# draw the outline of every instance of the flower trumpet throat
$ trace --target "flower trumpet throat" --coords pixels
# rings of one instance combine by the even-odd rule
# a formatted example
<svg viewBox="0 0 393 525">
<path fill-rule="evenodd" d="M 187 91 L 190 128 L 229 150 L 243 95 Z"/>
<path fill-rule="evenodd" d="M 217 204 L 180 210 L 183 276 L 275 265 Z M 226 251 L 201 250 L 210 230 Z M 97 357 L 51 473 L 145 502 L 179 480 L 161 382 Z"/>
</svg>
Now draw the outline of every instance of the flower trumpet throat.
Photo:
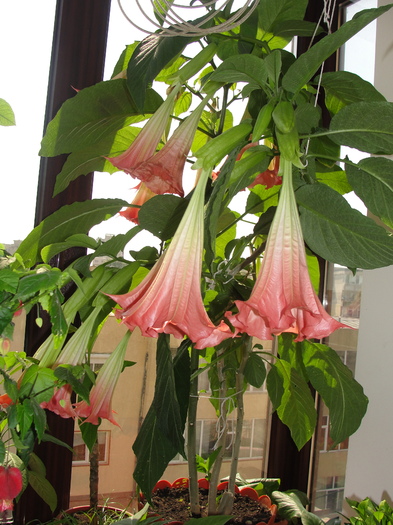
<svg viewBox="0 0 393 525">
<path fill-rule="evenodd" d="M 168 333 L 179 339 L 188 336 L 198 349 L 216 345 L 225 339 L 233 335 L 227 325 L 222 321 L 219 326 L 215 326 L 208 316 L 203 304 L 201 293 L 201 278 L 203 243 L 204 209 L 204 193 L 207 179 L 212 169 L 203 170 L 185 213 L 167 251 L 163 254 L 143 281 L 132 291 L 123 295 L 109 295 L 123 308 L 114 312 L 131 331 L 138 326 L 144 336 L 157 337 L 159 333 Z"/>
<path fill-rule="evenodd" d="M 260 271 L 250 297 L 247 301 L 235 301 L 239 313 L 226 312 L 226 316 L 237 330 L 265 340 L 284 332 L 292 332 L 297 334 L 296 341 L 315 338 L 320 339 L 329 335 L 338 328 L 346 326 L 332 318 L 324 309 L 312 285 L 308 270 L 304 243 L 292 181 L 292 162 L 280 158 L 280 174 L 283 178 L 283 183 L 276 212 L 270 230 Z"/>
</svg>

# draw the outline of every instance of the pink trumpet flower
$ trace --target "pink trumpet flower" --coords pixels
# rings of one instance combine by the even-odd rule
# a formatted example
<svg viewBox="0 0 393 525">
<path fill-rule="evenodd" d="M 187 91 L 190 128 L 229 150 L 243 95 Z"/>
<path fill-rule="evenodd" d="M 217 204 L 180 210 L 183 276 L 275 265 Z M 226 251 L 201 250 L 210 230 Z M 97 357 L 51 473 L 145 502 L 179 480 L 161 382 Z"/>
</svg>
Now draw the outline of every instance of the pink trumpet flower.
<svg viewBox="0 0 393 525">
<path fill-rule="evenodd" d="M 90 393 L 90 401 L 89 405 L 86 401 L 81 401 L 75 405 L 75 411 L 78 417 L 87 419 L 84 420 L 98 426 L 100 418 L 106 419 L 119 427 L 118 423 L 113 419 L 112 402 L 113 394 L 118 380 L 123 368 L 125 353 L 127 348 L 127 344 L 131 333 L 128 332 L 104 364 L 98 373 L 96 382 Z"/>
<path fill-rule="evenodd" d="M 176 85 L 167 98 L 153 115 L 127 150 L 123 153 L 115 157 L 107 158 L 116 168 L 129 174 L 135 178 L 139 178 L 135 170 L 139 165 L 154 155 L 158 145 L 164 134 L 168 123 L 169 118 L 172 112 L 177 95 L 181 85 Z M 165 193 L 163 192 L 155 192 L 158 193 Z"/>
<path fill-rule="evenodd" d="M 13 509 L 13 500 L 21 491 L 23 487 L 23 481 L 21 472 L 18 468 L 14 467 L 8 467 L 0 466 L 0 512 Z"/>
<path fill-rule="evenodd" d="M 163 254 L 143 281 L 132 291 L 123 295 L 109 295 L 123 308 L 114 312 L 131 331 L 138 326 L 144 336 L 157 337 L 159 333 L 169 333 L 180 339 L 187 335 L 198 349 L 216 345 L 233 334 L 223 321 L 219 326 L 215 326 L 206 313 L 201 296 L 201 276 L 203 241 L 204 201 L 204 191 L 209 171 L 204 169 L 198 182 L 186 211 L 167 251 Z"/>
<path fill-rule="evenodd" d="M 66 384 L 61 387 L 57 389 L 52 397 L 49 402 L 42 402 L 40 405 L 42 408 L 50 410 L 58 415 L 63 418 L 75 418 L 76 414 L 71 401 L 72 389 L 71 385 Z"/>
<path fill-rule="evenodd" d="M 293 332 L 297 334 L 295 341 L 314 338 L 320 339 L 329 335 L 338 328 L 346 326 L 331 317 L 324 309 L 313 288 L 308 271 L 304 243 L 292 182 L 292 164 L 281 158 L 281 168 L 283 175 L 283 184 L 278 205 L 268 238 L 265 253 L 259 274 L 250 298 L 246 301 L 235 301 L 239 313 L 227 312 L 226 316 L 237 330 L 259 338 L 263 340 L 272 339 L 272 335 L 277 335 L 283 332 Z"/>
<path fill-rule="evenodd" d="M 140 164 L 132 171 L 132 175 L 145 183 L 148 188 L 155 193 L 159 194 L 168 193 L 175 193 L 183 197 L 184 193 L 182 183 L 183 172 L 187 156 L 191 147 L 198 124 L 205 106 L 210 97 L 208 95 L 199 105 L 180 125 L 175 131 L 163 148 L 150 158 Z"/>
<path fill-rule="evenodd" d="M 143 182 L 138 185 L 136 189 L 138 190 L 131 204 L 134 205 L 141 206 L 157 194 L 153 193 Z M 119 214 L 135 224 L 139 224 L 138 215 L 140 207 L 135 207 L 131 206 L 120 212 Z"/>
</svg>

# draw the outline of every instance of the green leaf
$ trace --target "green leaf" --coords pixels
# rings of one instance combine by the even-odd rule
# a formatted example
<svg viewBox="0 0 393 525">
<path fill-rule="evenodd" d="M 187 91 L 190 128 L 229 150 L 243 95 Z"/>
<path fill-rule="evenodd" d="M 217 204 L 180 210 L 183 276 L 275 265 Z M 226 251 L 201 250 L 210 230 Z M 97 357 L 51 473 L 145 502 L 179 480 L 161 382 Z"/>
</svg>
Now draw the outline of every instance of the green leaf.
<svg viewBox="0 0 393 525">
<path fill-rule="evenodd" d="M 347 175 L 345 171 L 344 171 L 336 165 L 332 168 L 325 171 L 320 171 L 322 166 L 319 165 L 315 174 L 316 180 L 321 183 L 325 184 L 340 194 L 343 195 L 353 190 L 352 185 L 348 181 Z"/>
<path fill-rule="evenodd" d="M 128 205 L 128 202 L 118 199 L 94 199 L 83 202 L 76 202 L 70 205 L 66 205 L 49 216 L 40 223 L 22 242 L 17 251 L 28 266 L 33 266 L 36 262 L 40 260 L 40 253 L 42 248 L 55 242 L 61 242 L 66 240 L 71 234 L 82 233 L 86 234 L 93 226 L 109 218 L 115 214 L 123 207 Z"/>
<path fill-rule="evenodd" d="M 393 227 L 393 161 L 389 159 L 380 157 L 362 159 L 356 167 L 350 164 L 346 165 L 348 180 L 356 194 L 362 199 L 368 210 L 381 219 L 388 226 Z"/>
<path fill-rule="evenodd" d="M 33 412 L 30 404 L 29 399 L 25 399 L 22 404 L 16 404 L 18 423 L 20 436 L 22 440 L 24 439 L 33 422 Z"/>
<path fill-rule="evenodd" d="M 251 385 L 257 388 L 261 388 L 266 377 L 266 370 L 264 362 L 262 358 L 255 352 L 251 352 L 247 360 L 244 370 L 244 375 L 247 382 Z"/>
<path fill-rule="evenodd" d="M 209 81 L 223 82 L 228 83 L 245 82 L 255 84 L 260 87 L 264 88 L 266 84 L 268 75 L 264 60 L 254 55 L 238 55 L 227 58 L 209 77 Z"/>
<path fill-rule="evenodd" d="M 146 101 L 141 111 L 134 106 L 127 89 L 126 81 L 122 79 L 117 79 L 99 83 L 81 90 L 73 97 L 64 102 L 62 106 L 54 118 L 49 124 L 41 144 L 39 155 L 49 157 L 81 150 L 104 140 L 109 146 L 113 141 L 117 131 L 132 123 L 145 120 L 147 115 L 154 113 L 162 102 L 162 98 L 153 90 L 147 90 Z"/>
<path fill-rule="evenodd" d="M 106 139 L 96 143 L 94 145 L 72 153 L 68 156 L 63 166 L 61 171 L 57 176 L 54 191 L 54 196 L 64 190 L 74 180 L 81 175 L 86 175 L 95 171 L 113 173 L 119 171 L 106 157 L 115 157 L 125 151 L 129 147 L 141 130 L 141 128 L 133 127 L 129 126 L 120 130 L 114 134 L 109 135 Z"/>
<path fill-rule="evenodd" d="M 189 109 L 192 102 L 192 96 L 190 92 L 183 92 L 180 96 L 176 101 L 174 108 L 174 112 L 173 112 L 175 116 L 178 116 L 185 112 Z"/>
<path fill-rule="evenodd" d="M 15 118 L 14 113 L 9 103 L 5 101 L 6 100 L 0 98 L 0 125 L 5 126 L 11 126 L 15 125 Z"/>
<path fill-rule="evenodd" d="M 308 2 L 308 0 L 276 0 L 273 2 L 270 0 L 261 0 L 258 6 L 259 16 L 259 23 L 263 30 L 274 34 L 279 33 L 282 23 L 288 20 L 295 21 L 303 20 Z"/>
<path fill-rule="evenodd" d="M 0 442 L 0 464 L 3 464 L 4 462 L 6 451 L 4 442 L 1 439 Z"/>
<path fill-rule="evenodd" d="M 343 363 L 335 351 L 325 345 L 305 341 L 297 344 L 301 345 L 303 361 L 312 386 L 318 391 L 329 410 L 331 427 L 330 435 L 334 441 L 334 446 L 343 441 L 357 430 L 366 411 L 368 402 L 361 386 L 353 377 L 351 372 Z"/>
<path fill-rule="evenodd" d="M 81 432 L 83 441 L 86 445 L 91 453 L 93 447 L 97 441 L 98 429 L 98 425 L 94 425 L 88 422 L 84 422 L 78 426 Z"/>
<path fill-rule="evenodd" d="M 325 90 L 325 105 L 332 114 L 336 114 L 344 107 L 349 104 L 361 102 L 382 101 L 386 101 L 385 97 L 370 83 L 353 73 L 345 71 L 337 71 L 322 74 L 321 84 Z"/>
<path fill-rule="evenodd" d="M 172 238 L 188 205 L 189 200 L 172 195 L 157 195 L 144 204 L 139 211 L 138 216 L 140 227 L 147 230 L 163 241 Z"/>
<path fill-rule="evenodd" d="M 0 291 L 4 291 L 12 293 L 15 293 L 17 289 L 19 281 L 19 277 L 18 274 L 7 268 L 5 268 L 0 270 Z"/>
<path fill-rule="evenodd" d="M 47 503 L 53 513 L 57 506 L 57 496 L 55 491 L 53 487 L 47 479 L 43 476 L 37 472 L 33 471 L 28 471 L 28 481 L 31 486 L 38 495 Z"/>
<path fill-rule="evenodd" d="M 127 66 L 132 55 L 136 48 L 139 43 L 138 41 L 135 42 L 129 45 L 127 45 L 121 54 L 115 66 L 112 75 L 111 79 L 112 78 L 118 75 L 122 72 L 126 70 Z"/>
<path fill-rule="evenodd" d="M 67 238 L 65 242 L 51 244 L 43 248 L 41 252 L 41 256 L 43 261 L 47 263 L 56 255 L 67 249 L 75 247 L 80 247 L 89 248 L 94 250 L 98 245 L 97 241 L 85 234 L 75 234 Z"/>
<path fill-rule="evenodd" d="M 345 107 L 332 118 L 328 132 L 331 139 L 338 144 L 355 148 L 369 153 L 378 154 L 393 154 L 393 103 L 389 102 L 362 102 L 357 104 L 351 104 Z"/>
<path fill-rule="evenodd" d="M 45 410 L 39 405 L 35 398 L 31 399 L 31 404 L 33 412 L 33 421 L 38 441 L 39 442 L 41 441 L 45 431 L 47 422 Z"/>
<path fill-rule="evenodd" d="M 55 346 L 60 343 L 60 342 L 66 335 L 68 331 L 68 324 L 66 321 L 62 308 L 62 302 L 64 299 L 59 289 L 55 289 L 50 297 L 49 306 L 49 312 L 51 323 L 51 331 L 54 337 Z"/>
<path fill-rule="evenodd" d="M 181 416 L 178 402 L 176 394 L 176 389 L 173 365 L 169 341 L 169 335 L 164 334 L 160 334 L 157 342 L 156 375 L 155 392 L 153 401 L 153 405 L 157 416 L 157 420 L 161 430 L 168 438 L 176 449 L 183 455 L 185 455 L 183 448 L 184 446 L 184 439 L 183 435 L 184 429 L 184 421 Z"/>
<path fill-rule="evenodd" d="M 39 457 L 33 452 L 30 455 L 29 461 L 28 465 L 31 470 L 44 477 L 46 477 L 46 469 L 45 465 Z"/>
<path fill-rule="evenodd" d="M 296 493 L 291 491 L 287 492 L 274 491 L 272 494 L 273 501 L 278 504 L 279 514 L 281 518 L 284 518 L 291 522 L 297 522 L 296 518 L 301 520 L 302 525 L 323 525 L 324 522 L 317 516 L 307 511 L 302 502 Z"/>
<path fill-rule="evenodd" d="M 19 285 L 18 289 L 17 296 L 22 302 L 33 295 L 37 292 L 42 291 L 49 291 L 54 289 L 61 281 L 62 276 L 61 271 L 56 268 L 52 270 L 47 270 L 40 273 L 31 274 L 24 277 L 19 281 Z"/>
<path fill-rule="evenodd" d="M 20 397 L 27 396 L 31 397 L 33 395 L 38 403 L 49 401 L 53 395 L 54 385 L 56 380 L 53 369 L 40 367 L 34 364 L 27 368 L 22 377 L 22 381 L 20 387 Z"/>
<path fill-rule="evenodd" d="M 277 413 L 281 421 L 289 427 L 292 438 L 299 450 L 303 447 L 305 443 L 311 439 L 316 425 L 317 415 L 315 408 L 315 402 L 311 394 L 308 386 L 301 374 L 286 361 L 277 359 L 273 366 L 276 368 L 282 382 L 283 394 L 280 402 L 277 408 Z"/>
<path fill-rule="evenodd" d="M 292 93 L 300 91 L 305 84 L 307 84 L 324 61 L 342 46 L 348 40 L 375 19 L 391 8 L 392 4 L 377 8 L 364 10 L 360 12 L 349 21 L 343 24 L 337 31 L 326 36 L 299 57 L 289 68 L 282 80 L 282 85 L 284 89 Z"/>
<path fill-rule="evenodd" d="M 379 226 L 371 219 L 362 215 L 359 211 L 352 209 L 345 199 L 332 189 L 324 185 L 316 183 L 312 185 L 304 185 L 296 191 L 296 198 L 300 206 L 300 218 L 305 241 L 310 249 L 328 261 L 352 268 L 362 268 L 369 269 L 387 266 L 393 263 L 393 238 L 387 233 L 385 229 Z"/>
<path fill-rule="evenodd" d="M 192 39 L 188 37 L 175 37 L 167 38 L 154 34 L 148 36 L 139 43 L 132 56 L 128 64 L 127 73 L 127 84 L 129 92 L 137 108 L 141 111 L 145 106 L 146 90 L 161 70 L 174 58 L 179 55 Z"/>
</svg>

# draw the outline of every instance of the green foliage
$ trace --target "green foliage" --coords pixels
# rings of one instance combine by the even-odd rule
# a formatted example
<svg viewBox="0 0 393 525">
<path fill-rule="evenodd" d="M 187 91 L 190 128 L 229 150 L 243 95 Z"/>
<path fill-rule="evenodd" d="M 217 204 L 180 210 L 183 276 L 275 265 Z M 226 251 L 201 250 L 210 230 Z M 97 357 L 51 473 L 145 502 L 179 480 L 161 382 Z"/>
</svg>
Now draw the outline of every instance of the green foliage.
<svg viewBox="0 0 393 525">
<path fill-rule="evenodd" d="M 378 504 L 373 501 L 368 497 L 361 501 L 358 501 L 346 498 L 346 500 L 350 507 L 355 510 L 357 516 L 346 518 L 351 525 L 358 525 L 362 524 L 369 525 L 377 525 L 375 524 L 390 525 L 393 521 L 393 509 L 386 500 L 383 500 Z"/>
<path fill-rule="evenodd" d="M 11 107 L 8 102 L 7 102 L 3 99 L 0 98 L 0 125 L 5 126 L 11 126 L 15 125 L 15 118 L 14 113 Z"/>
</svg>

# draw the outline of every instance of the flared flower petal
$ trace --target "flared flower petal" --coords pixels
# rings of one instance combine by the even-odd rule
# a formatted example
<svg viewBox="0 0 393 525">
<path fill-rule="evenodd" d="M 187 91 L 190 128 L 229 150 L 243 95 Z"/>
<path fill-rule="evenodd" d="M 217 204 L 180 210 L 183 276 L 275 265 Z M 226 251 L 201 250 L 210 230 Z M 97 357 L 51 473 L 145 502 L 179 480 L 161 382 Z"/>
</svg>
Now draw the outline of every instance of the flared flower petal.
<svg viewBox="0 0 393 525">
<path fill-rule="evenodd" d="M 71 385 L 66 384 L 56 390 L 50 401 L 41 403 L 40 406 L 53 412 L 63 418 L 75 418 L 76 414 L 71 401 L 72 389 Z"/>
<path fill-rule="evenodd" d="M 0 409 L 4 410 L 5 409 L 9 406 L 13 404 L 13 403 L 12 399 L 7 395 L 9 394 L 2 394 L 4 395 L 0 395 Z"/>
<path fill-rule="evenodd" d="M 313 288 L 309 275 L 303 238 L 292 182 L 292 164 L 282 159 L 283 184 L 277 209 L 269 234 L 260 272 L 251 295 L 247 301 L 235 301 L 239 312 L 235 314 L 227 312 L 226 316 L 237 330 L 262 339 L 272 339 L 272 335 L 277 335 L 283 332 L 293 332 L 297 334 L 296 341 L 313 338 L 319 339 L 327 336 L 337 329 L 346 326 L 331 317 L 324 309 Z"/>
<path fill-rule="evenodd" d="M 139 224 L 138 216 L 139 210 L 142 205 L 157 194 L 153 192 L 142 182 L 137 187 L 137 193 L 134 198 L 131 204 L 139 207 L 135 207 L 131 206 L 123 211 L 122 210 L 119 214 L 135 224 Z"/>
<path fill-rule="evenodd" d="M 132 291 L 123 295 L 109 295 L 123 308 L 114 312 L 131 331 L 138 326 L 144 336 L 157 337 L 159 333 L 169 333 L 180 339 L 187 335 L 195 344 L 196 348 L 203 348 L 216 345 L 233 334 L 223 321 L 219 326 L 215 326 L 207 315 L 203 304 L 200 287 L 203 245 L 204 191 L 209 171 L 205 170 L 201 175 L 187 209 L 168 249 L 161 257 L 143 281 Z"/>
<path fill-rule="evenodd" d="M 139 165 L 155 154 L 157 147 L 165 132 L 180 86 L 175 86 L 167 98 L 149 120 L 128 149 L 123 153 L 115 157 L 107 158 L 117 168 L 135 177 L 133 170 Z"/>
<path fill-rule="evenodd" d="M 175 131 L 164 147 L 153 156 L 144 162 L 140 164 L 132 171 L 132 175 L 145 183 L 147 187 L 155 193 L 159 194 L 168 193 L 175 193 L 183 197 L 184 193 L 182 183 L 183 172 L 187 156 L 191 147 L 198 124 L 204 108 L 209 98 L 207 96 L 200 104 L 181 124 Z"/>
<path fill-rule="evenodd" d="M 0 466 L 0 513 L 13 508 L 13 499 L 21 492 L 23 485 L 22 473 L 18 468 L 14 467 L 8 467 Z"/>
<path fill-rule="evenodd" d="M 104 364 L 98 373 L 96 382 L 90 393 L 90 404 L 83 400 L 75 405 L 75 411 L 78 417 L 82 418 L 86 418 L 85 421 L 97 425 L 99 424 L 99 418 L 106 419 L 119 427 L 118 423 L 113 419 L 112 402 L 113 394 L 123 367 L 126 349 L 129 338 L 131 334 L 128 332 Z"/>
<path fill-rule="evenodd" d="M 268 189 L 278 185 L 282 184 L 282 178 L 279 174 L 279 165 L 280 161 L 278 156 L 275 156 L 269 165 L 268 169 L 261 173 L 257 175 L 254 181 L 247 187 L 250 189 L 259 184 L 264 185 Z"/>
</svg>

